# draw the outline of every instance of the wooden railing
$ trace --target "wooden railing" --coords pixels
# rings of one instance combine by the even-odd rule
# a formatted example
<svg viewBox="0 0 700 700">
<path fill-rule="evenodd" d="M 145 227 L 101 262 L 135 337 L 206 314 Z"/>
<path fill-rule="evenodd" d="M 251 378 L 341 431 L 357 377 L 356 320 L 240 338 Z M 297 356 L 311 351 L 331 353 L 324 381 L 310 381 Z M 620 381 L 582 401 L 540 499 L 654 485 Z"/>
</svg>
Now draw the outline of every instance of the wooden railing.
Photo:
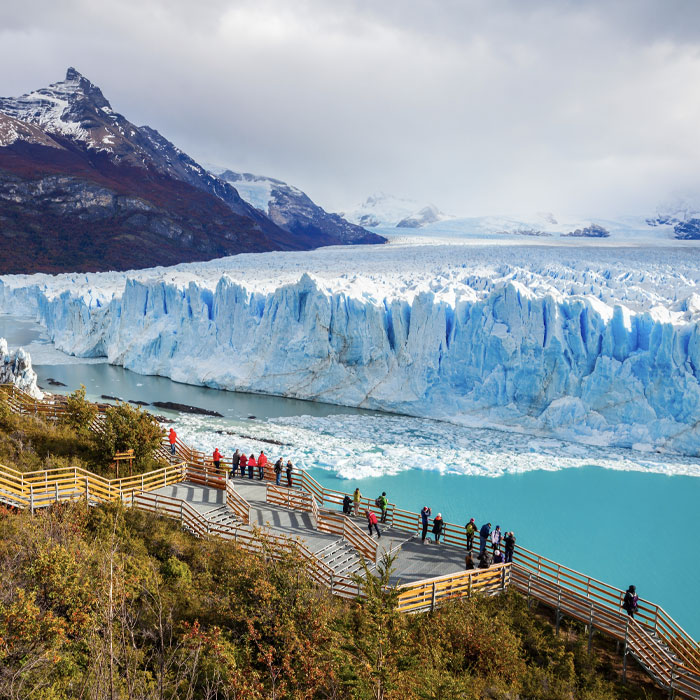
<svg viewBox="0 0 700 700">
<path fill-rule="evenodd" d="M 226 504 L 244 524 L 250 524 L 250 505 L 235 489 L 230 480 L 226 480 L 225 488 L 226 492 Z"/>
<path fill-rule="evenodd" d="M 182 463 L 139 475 L 117 479 L 107 479 L 80 468 L 69 467 L 29 472 L 22 472 L 0 465 L 0 498 L 16 506 L 29 508 L 33 512 L 36 508 L 45 507 L 55 502 L 83 498 L 94 503 L 120 499 L 133 490 L 149 491 L 183 481 L 186 474 L 186 465 Z"/>
<path fill-rule="evenodd" d="M 471 597 L 476 594 L 491 595 L 505 591 L 509 587 L 510 577 L 510 564 L 499 564 L 486 569 L 476 569 L 447 575 L 399 586 L 398 609 L 403 612 L 416 612 L 426 610 L 433 610 L 438 604 L 447 600 L 465 597 Z"/>
<path fill-rule="evenodd" d="M 337 535 L 349 543 L 360 555 L 373 564 L 376 562 L 378 547 L 378 543 L 364 532 L 347 516 L 340 513 L 325 509 L 318 509 L 318 527 L 319 531 Z"/>
<path fill-rule="evenodd" d="M 239 546 L 249 551 L 269 556 L 274 560 L 278 560 L 287 555 L 293 554 L 303 561 L 305 569 L 316 583 L 329 589 L 333 594 L 345 597 L 355 597 L 361 594 L 360 588 L 351 577 L 335 574 L 329 566 L 315 556 L 310 550 L 297 540 L 241 525 L 235 526 L 218 523 L 209 520 L 184 500 L 155 494 L 134 492 L 126 504 L 140 509 L 179 519 L 183 525 L 197 536 L 213 536 L 233 540 Z"/>
<path fill-rule="evenodd" d="M 305 512 L 313 512 L 313 500 L 311 496 L 303 491 L 296 489 L 290 489 L 278 487 L 272 484 L 268 484 L 266 488 L 266 501 L 271 504 Z"/>
</svg>

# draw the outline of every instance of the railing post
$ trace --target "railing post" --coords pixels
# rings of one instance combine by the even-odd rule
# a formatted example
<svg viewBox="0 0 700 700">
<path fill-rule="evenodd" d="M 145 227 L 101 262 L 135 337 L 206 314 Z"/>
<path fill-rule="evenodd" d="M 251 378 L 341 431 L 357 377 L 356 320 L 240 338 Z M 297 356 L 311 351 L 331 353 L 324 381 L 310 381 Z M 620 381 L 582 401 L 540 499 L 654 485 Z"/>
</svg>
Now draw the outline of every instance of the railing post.
<svg viewBox="0 0 700 700">
<path fill-rule="evenodd" d="M 34 501 L 33 484 L 30 484 L 30 512 L 33 516 L 34 512 Z"/>
<path fill-rule="evenodd" d="M 435 607 L 436 599 L 436 584 L 434 581 L 432 584 L 431 606 L 431 612 L 434 611 Z"/>
<path fill-rule="evenodd" d="M 57 502 L 58 504 L 59 498 L 59 492 L 58 481 L 56 481 L 55 484 L 55 502 Z"/>
<path fill-rule="evenodd" d="M 630 618 L 628 617 L 626 622 L 623 652 L 623 670 L 622 681 L 624 685 L 626 682 L 627 659 L 628 649 L 628 635 Z"/>
<path fill-rule="evenodd" d="M 561 614 L 560 612 L 561 608 L 561 587 L 558 588 L 557 606 L 556 611 L 556 615 L 555 634 L 558 635 L 559 631 L 560 620 Z"/>
<path fill-rule="evenodd" d="M 674 700 L 675 696 L 675 690 L 673 686 L 675 679 L 676 662 L 673 660 L 671 667 L 671 672 L 669 684 L 669 696 L 670 700 Z"/>
<path fill-rule="evenodd" d="M 89 505 L 89 483 L 87 475 L 85 478 L 85 494 L 86 506 Z"/>
<path fill-rule="evenodd" d="M 589 623 L 588 638 L 588 652 L 590 655 L 592 645 L 593 625 L 593 616 L 594 618 L 593 612 L 594 608 L 593 607 L 593 602 L 591 602 L 590 607 Z"/>
<path fill-rule="evenodd" d="M 472 598 L 472 576 L 473 576 L 472 572 L 469 573 L 468 586 L 468 598 Z"/>
<path fill-rule="evenodd" d="M 181 525 L 183 522 L 183 503 L 184 502 L 180 501 L 180 517 Z"/>
<path fill-rule="evenodd" d="M 144 476 L 142 473 L 141 478 L 141 491 L 145 490 L 144 489 Z"/>
<path fill-rule="evenodd" d="M 528 580 L 527 595 L 527 599 L 528 611 L 531 607 L 531 589 L 532 575 L 529 571 L 528 574 Z"/>
<path fill-rule="evenodd" d="M 163 473 L 164 471 L 164 487 L 167 486 L 167 468 L 164 468 Z"/>
</svg>

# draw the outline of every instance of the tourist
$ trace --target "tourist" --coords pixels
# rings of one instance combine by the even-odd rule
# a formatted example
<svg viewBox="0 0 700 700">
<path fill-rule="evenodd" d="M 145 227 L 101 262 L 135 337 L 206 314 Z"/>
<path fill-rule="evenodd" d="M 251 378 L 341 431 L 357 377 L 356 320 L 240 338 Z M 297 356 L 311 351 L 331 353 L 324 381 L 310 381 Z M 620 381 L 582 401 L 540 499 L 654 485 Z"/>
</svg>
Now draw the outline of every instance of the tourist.
<svg viewBox="0 0 700 700">
<path fill-rule="evenodd" d="M 170 451 L 173 456 L 176 454 L 176 449 L 177 435 L 175 430 L 171 426 L 169 433 L 168 438 L 170 445 Z"/>
<path fill-rule="evenodd" d="M 361 494 L 359 488 L 356 488 L 353 494 L 353 500 L 354 514 L 356 517 L 359 515 L 359 511 L 361 499 Z"/>
<path fill-rule="evenodd" d="M 470 553 L 473 549 L 473 542 L 474 536 L 478 531 L 478 527 L 475 522 L 475 518 L 471 518 L 465 527 L 466 531 L 467 549 Z"/>
<path fill-rule="evenodd" d="M 490 557 L 485 548 L 484 551 L 480 553 L 480 556 L 478 564 L 478 568 L 486 569 L 490 567 Z"/>
<path fill-rule="evenodd" d="M 444 523 L 442 517 L 439 512 L 433 521 L 432 533 L 434 534 L 435 543 L 438 544 L 441 536 L 443 532 Z"/>
<path fill-rule="evenodd" d="M 494 552 L 493 563 L 495 564 L 499 564 L 504 563 L 505 560 L 503 555 L 500 549 L 496 549 Z"/>
<path fill-rule="evenodd" d="M 380 508 L 381 514 L 380 523 L 386 523 L 387 515 L 388 500 L 386 496 L 386 492 L 382 492 L 381 496 L 378 497 L 375 502 L 375 505 Z"/>
<path fill-rule="evenodd" d="M 480 548 L 479 553 L 481 558 L 484 555 L 491 530 L 491 524 L 490 522 L 483 525 L 480 530 Z"/>
<path fill-rule="evenodd" d="M 254 468 L 256 465 L 256 460 L 254 454 L 252 451 L 248 459 L 248 477 L 250 480 L 254 479 Z"/>
<path fill-rule="evenodd" d="M 421 517 L 422 527 L 422 535 L 421 539 L 422 543 L 425 543 L 426 538 L 428 530 L 429 519 L 431 515 L 431 510 L 428 506 L 424 506 L 420 513 Z"/>
<path fill-rule="evenodd" d="M 221 456 L 221 455 L 218 448 L 215 448 L 214 452 L 213 453 L 213 463 L 214 467 L 218 470 L 220 468 Z"/>
<path fill-rule="evenodd" d="M 279 486 L 281 481 L 281 477 L 283 466 L 283 461 L 281 457 L 275 462 L 274 469 L 275 477 L 276 481 L 276 485 Z"/>
<path fill-rule="evenodd" d="M 625 594 L 623 604 L 622 606 L 629 616 L 633 618 L 638 609 L 638 597 L 636 594 L 636 587 L 631 584 Z"/>
<path fill-rule="evenodd" d="M 372 512 L 368 510 L 365 510 L 365 515 L 367 519 L 368 523 L 368 528 L 370 537 L 372 537 L 372 527 L 376 532 L 379 539 L 381 537 L 381 533 L 378 527 L 378 523 L 377 516 Z"/>
<path fill-rule="evenodd" d="M 472 557 L 472 553 L 471 550 L 468 550 L 465 557 L 465 569 L 467 570 L 471 570 L 475 568 L 475 565 Z"/>
<path fill-rule="evenodd" d="M 343 499 L 343 509 L 343 514 L 350 516 L 352 507 L 352 502 L 351 497 L 346 493 Z"/>
<path fill-rule="evenodd" d="M 505 561 L 508 563 L 512 562 L 516 540 L 516 538 L 512 530 L 506 534 L 504 539 L 505 549 Z"/>
<path fill-rule="evenodd" d="M 264 468 L 267 463 L 267 457 L 261 449 L 257 462 L 259 476 L 259 480 L 264 480 Z"/>
<path fill-rule="evenodd" d="M 500 525 L 497 525 L 491 533 L 491 537 L 492 549 L 494 552 L 498 549 L 500 549 L 500 545 L 502 533 L 501 532 Z"/>
<path fill-rule="evenodd" d="M 244 453 L 240 456 L 239 463 L 241 475 L 241 478 L 245 478 L 245 474 L 247 463 L 247 457 Z"/>
<path fill-rule="evenodd" d="M 239 466 L 240 459 L 241 457 L 240 453 L 238 449 L 236 449 L 232 457 L 231 470 L 231 478 L 234 478 L 236 476 L 236 472 Z"/>
<path fill-rule="evenodd" d="M 291 461 L 292 460 L 288 460 L 286 467 L 287 487 L 292 487 L 293 486 L 292 479 L 293 465 Z"/>
</svg>

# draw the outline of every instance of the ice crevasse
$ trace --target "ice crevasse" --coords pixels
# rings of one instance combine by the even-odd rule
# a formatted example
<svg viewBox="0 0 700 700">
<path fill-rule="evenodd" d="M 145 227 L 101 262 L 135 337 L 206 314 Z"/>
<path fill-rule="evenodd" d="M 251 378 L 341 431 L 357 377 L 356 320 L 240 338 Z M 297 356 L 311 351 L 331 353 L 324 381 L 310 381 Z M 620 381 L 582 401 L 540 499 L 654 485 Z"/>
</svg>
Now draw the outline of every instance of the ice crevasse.
<svg viewBox="0 0 700 700">
<path fill-rule="evenodd" d="M 533 292 L 514 279 L 501 282 L 484 293 L 461 294 L 450 301 L 425 290 L 410 298 L 368 298 L 326 288 L 306 272 L 295 281 L 266 291 L 252 290 L 223 274 L 215 285 L 129 278 L 113 297 L 95 298 L 78 289 L 52 294 L 43 285 L 0 286 L 0 309 L 21 308 L 38 316 L 59 349 L 84 357 L 107 356 L 109 361 L 144 374 L 159 374 L 178 381 L 225 389 L 274 394 L 455 421 L 467 425 L 497 427 L 593 443 L 666 450 L 700 456 L 700 332 L 696 318 L 680 323 L 651 312 L 633 312 L 623 305 L 608 305 L 592 296 Z"/>
</svg>

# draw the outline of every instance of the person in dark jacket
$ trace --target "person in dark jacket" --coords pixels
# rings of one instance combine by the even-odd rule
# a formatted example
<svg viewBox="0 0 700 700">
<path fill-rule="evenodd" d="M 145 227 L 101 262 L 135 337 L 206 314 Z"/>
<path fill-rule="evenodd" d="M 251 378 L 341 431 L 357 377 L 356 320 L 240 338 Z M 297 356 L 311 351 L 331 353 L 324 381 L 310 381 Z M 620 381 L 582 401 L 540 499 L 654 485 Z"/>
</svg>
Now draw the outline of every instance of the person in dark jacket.
<svg viewBox="0 0 700 700">
<path fill-rule="evenodd" d="M 234 478 L 238 469 L 240 460 L 240 453 L 237 448 L 232 457 L 231 472 L 231 478 Z"/>
<path fill-rule="evenodd" d="M 489 568 L 491 563 L 489 554 L 485 549 L 480 555 L 478 566 L 479 568 L 483 568 L 485 569 Z"/>
<path fill-rule="evenodd" d="M 504 539 L 505 551 L 505 561 L 508 563 L 512 562 L 516 540 L 516 538 L 512 530 L 506 534 Z"/>
<path fill-rule="evenodd" d="M 293 486 L 292 479 L 293 465 L 291 461 L 292 460 L 288 460 L 286 467 L 287 487 L 292 487 Z"/>
<path fill-rule="evenodd" d="M 422 527 L 422 536 L 421 540 L 423 544 L 425 542 L 428 530 L 429 519 L 431 515 L 431 510 L 428 506 L 424 506 L 420 513 L 421 517 Z"/>
<path fill-rule="evenodd" d="M 493 560 L 493 564 L 499 564 L 504 563 L 505 559 L 503 554 L 500 549 L 496 549 L 494 553 Z"/>
<path fill-rule="evenodd" d="M 276 485 L 279 486 L 281 481 L 281 477 L 283 466 L 283 461 L 281 457 L 274 463 L 274 470 L 276 481 Z"/>
<path fill-rule="evenodd" d="M 475 565 L 472 556 L 471 550 L 470 550 L 466 552 L 465 561 L 465 569 L 467 570 L 471 570 L 475 568 Z"/>
<path fill-rule="evenodd" d="M 483 525 L 480 530 L 480 547 L 479 554 L 481 558 L 484 555 L 491 530 L 491 524 L 490 522 Z"/>
<path fill-rule="evenodd" d="M 475 535 L 479 530 L 478 526 L 475 522 L 475 518 L 471 518 L 465 527 L 467 543 L 467 550 L 471 552 L 473 549 L 473 540 Z"/>
<path fill-rule="evenodd" d="M 343 499 L 343 514 L 350 516 L 352 510 L 352 501 L 351 497 L 346 493 Z"/>
<path fill-rule="evenodd" d="M 432 530 L 434 537 L 436 545 L 439 543 L 440 536 L 442 535 L 444 526 L 444 522 L 440 513 L 439 512 L 435 518 L 434 517 Z"/>
<path fill-rule="evenodd" d="M 633 618 L 638 609 L 638 597 L 636 593 L 636 587 L 631 584 L 625 594 L 622 607 L 626 611 L 629 616 Z"/>
</svg>

